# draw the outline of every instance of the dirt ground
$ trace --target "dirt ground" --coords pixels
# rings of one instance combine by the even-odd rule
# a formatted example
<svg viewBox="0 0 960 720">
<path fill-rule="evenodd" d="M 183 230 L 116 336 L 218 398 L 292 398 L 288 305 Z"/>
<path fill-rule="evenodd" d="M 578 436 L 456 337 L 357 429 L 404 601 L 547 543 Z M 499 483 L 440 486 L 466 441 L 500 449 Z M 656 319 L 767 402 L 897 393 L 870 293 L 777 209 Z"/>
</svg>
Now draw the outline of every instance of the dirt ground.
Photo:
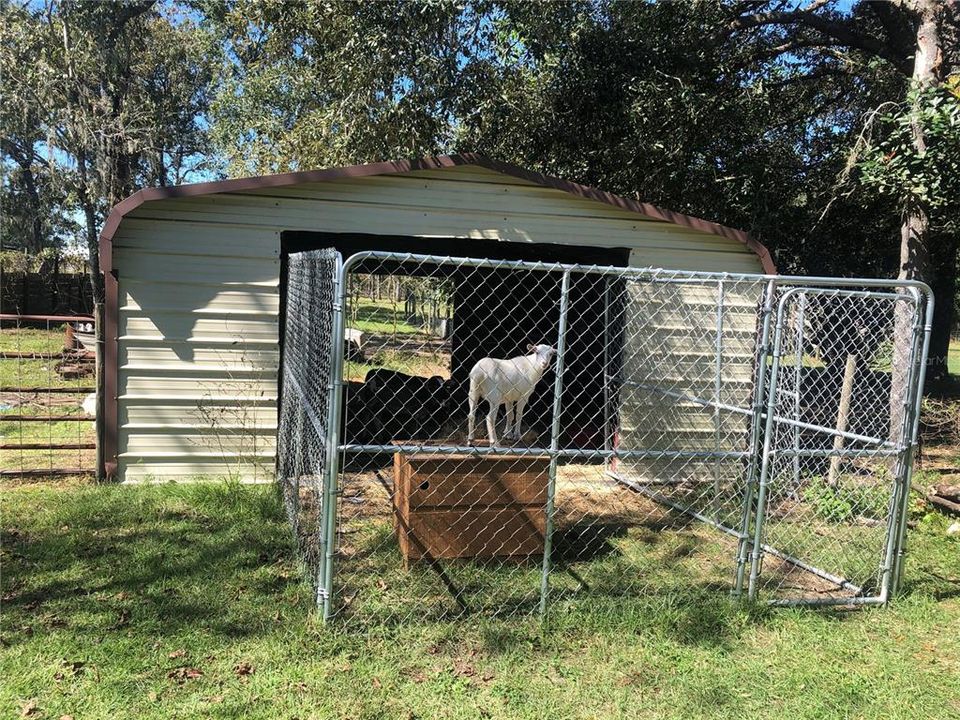
<svg viewBox="0 0 960 720">
<path fill-rule="evenodd" d="M 670 507 L 607 476 L 602 465 L 570 465 L 558 467 L 554 520 L 555 546 L 575 560 L 588 563 L 584 568 L 588 573 L 592 556 L 600 557 L 607 550 L 598 549 L 615 537 L 619 552 L 639 555 L 656 553 L 661 546 L 676 546 L 684 549 L 687 565 L 704 582 L 732 578 L 729 570 L 735 566 L 737 539 Z M 393 469 L 388 467 L 383 469 L 344 473 L 338 502 L 339 556 L 347 560 L 370 552 L 362 547 L 374 528 L 382 528 L 378 542 L 400 562 L 400 549 L 395 547 L 395 514 L 393 504 Z M 848 597 L 851 592 L 773 554 L 764 554 L 761 585 L 780 594 L 818 599 Z M 312 490 L 301 488 L 301 511 L 311 518 L 303 523 L 304 527 L 315 527 L 318 504 Z M 648 487 L 648 492 L 654 496 L 667 492 L 674 501 L 683 500 L 690 487 L 674 486 L 666 489 L 661 485 Z"/>
</svg>

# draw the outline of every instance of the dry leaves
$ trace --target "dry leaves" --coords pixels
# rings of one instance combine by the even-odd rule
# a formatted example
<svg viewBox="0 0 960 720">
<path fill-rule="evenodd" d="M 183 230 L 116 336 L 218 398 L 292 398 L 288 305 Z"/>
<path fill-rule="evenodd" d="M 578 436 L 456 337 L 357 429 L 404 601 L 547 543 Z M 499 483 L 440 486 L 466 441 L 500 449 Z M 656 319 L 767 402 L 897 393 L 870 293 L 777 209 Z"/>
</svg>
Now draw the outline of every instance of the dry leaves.
<svg viewBox="0 0 960 720">
<path fill-rule="evenodd" d="M 239 677 L 243 677 L 251 675 L 255 672 L 255 668 L 248 662 L 243 661 L 235 665 L 233 669 L 235 674 Z"/>
<path fill-rule="evenodd" d="M 179 667 L 168 672 L 167 677 L 176 681 L 181 684 L 190 679 L 195 679 L 203 676 L 203 671 L 197 668 L 187 667 Z"/>
<path fill-rule="evenodd" d="M 35 717 L 40 714 L 41 710 L 36 698 L 28 700 L 21 704 L 21 710 L 20 717 L 23 718 Z"/>
<path fill-rule="evenodd" d="M 168 658 L 175 659 L 185 657 L 187 653 L 184 649 L 180 649 L 173 651 L 168 654 Z"/>
<path fill-rule="evenodd" d="M 454 660 L 453 670 L 454 674 L 460 677 L 470 678 L 476 675 L 476 670 L 471 664 L 462 660 Z"/>
<path fill-rule="evenodd" d="M 123 608 L 119 614 L 116 622 L 110 629 L 114 630 L 124 628 L 130 624 L 131 612 L 128 608 Z"/>
</svg>

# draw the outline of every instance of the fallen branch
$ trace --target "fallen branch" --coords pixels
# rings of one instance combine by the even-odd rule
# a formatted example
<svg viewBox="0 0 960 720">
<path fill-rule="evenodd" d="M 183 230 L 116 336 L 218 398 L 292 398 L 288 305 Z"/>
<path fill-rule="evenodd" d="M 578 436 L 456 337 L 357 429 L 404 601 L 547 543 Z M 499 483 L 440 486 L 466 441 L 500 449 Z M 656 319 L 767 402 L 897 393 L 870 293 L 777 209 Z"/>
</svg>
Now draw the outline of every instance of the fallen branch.
<svg viewBox="0 0 960 720">
<path fill-rule="evenodd" d="M 936 505 L 946 510 L 952 514 L 960 516 L 960 503 L 953 502 L 936 494 L 931 494 L 926 497 L 927 501 Z"/>
</svg>

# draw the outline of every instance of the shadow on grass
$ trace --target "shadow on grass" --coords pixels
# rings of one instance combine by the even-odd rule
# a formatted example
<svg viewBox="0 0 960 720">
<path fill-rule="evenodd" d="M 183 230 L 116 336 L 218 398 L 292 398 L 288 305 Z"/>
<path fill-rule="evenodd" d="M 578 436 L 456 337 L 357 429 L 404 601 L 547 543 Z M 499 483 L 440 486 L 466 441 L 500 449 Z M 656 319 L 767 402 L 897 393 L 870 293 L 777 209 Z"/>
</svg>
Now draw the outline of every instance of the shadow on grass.
<svg viewBox="0 0 960 720">
<path fill-rule="evenodd" d="M 639 522 L 604 522 L 590 516 L 556 530 L 547 618 L 543 621 L 539 613 L 542 556 L 536 554 L 522 559 L 450 560 L 443 562 L 444 575 L 457 590 L 456 604 L 432 567 L 418 563 L 404 570 L 391 525 L 386 522 L 353 539 L 350 558 L 343 558 L 339 578 L 346 598 L 334 626 L 348 632 L 374 632 L 403 637 L 414 627 L 426 628 L 432 624 L 478 629 L 486 652 L 497 653 L 543 641 L 544 634 L 625 633 L 667 637 L 680 644 L 728 648 L 747 626 L 765 618 L 769 610 L 735 605 L 730 598 L 734 545 L 706 537 L 707 528 L 683 515 Z"/>
<path fill-rule="evenodd" d="M 29 631 L 37 634 L 63 627 L 92 640 L 105 633 L 121 632 L 153 637 L 196 631 L 240 638 L 270 631 L 265 621 L 283 613 L 290 624 L 308 623 L 312 599 L 294 559 L 290 532 L 274 489 L 225 485 L 191 486 L 25 489 L 5 498 L 3 540 L 3 640 L 9 644 L 20 642 Z M 341 599 L 349 605 L 322 635 L 334 639 L 343 632 L 376 633 L 407 638 L 443 634 L 476 637 L 487 653 L 499 653 L 552 642 L 550 638 L 603 634 L 615 638 L 629 634 L 667 639 L 680 645 L 729 649 L 746 630 L 779 613 L 815 613 L 842 621 L 852 613 L 839 610 L 782 610 L 733 604 L 729 596 L 733 568 L 730 541 L 699 524 L 672 517 L 649 524 L 601 523 L 589 518 L 558 530 L 547 620 L 539 618 L 540 556 L 507 565 L 456 561 L 444 563 L 467 605 L 458 606 L 430 568 L 403 569 L 390 520 L 370 528 L 338 579 Z M 944 598 L 958 595 L 958 585 L 920 576 L 908 565 L 906 593 Z M 955 575 L 955 548 L 938 539 L 934 549 L 919 547 L 938 575 Z"/>
<path fill-rule="evenodd" d="M 6 503 L 3 537 L 4 561 L 3 616 L 4 638 L 9 644 L 40 629 L 64 627 L 91 634 L 122 630 L 164 635 L 192 628 L 232 637 L 260 633 L 264 618 L 275 615 L 280 598 L 294 600 L 303 592 L 301 578 L 292 559 L 291 540 L 280 506 L 271 489 L 219 484 L 212 486 L 79 488 L 67 492 L 42 490 Z"/>
</svg>

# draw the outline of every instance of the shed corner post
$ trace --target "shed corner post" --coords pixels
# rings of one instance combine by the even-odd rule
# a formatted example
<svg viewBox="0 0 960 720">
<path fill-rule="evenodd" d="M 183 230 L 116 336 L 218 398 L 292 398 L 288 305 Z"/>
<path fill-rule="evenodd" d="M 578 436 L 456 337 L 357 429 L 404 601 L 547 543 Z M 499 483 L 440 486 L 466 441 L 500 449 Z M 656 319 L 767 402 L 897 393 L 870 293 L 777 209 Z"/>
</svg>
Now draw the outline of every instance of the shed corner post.
<svg viewBox="0 0 960 720">
<path fill-rule="evenodd" d="M 569 302 L 570 278 L 570 270 L 565 270 L 562 275 L 555 373 L 551 430 L 550 456 L 545 515 L 544 543 L 539 608 L 541 619 L 546 617 L 549 589 L 549 578 L 551 570 L 554 507 L 559 446 L 560 423 L 562 408 L 563 376 L 565 364 L 567 321 Z"/>
<path fill-rule="evenodd" d="M 118 272 L 107 268 L 104 273 L 104 302 L 96 319 L 98 359 L 98 374 L 96 384 L 98 399 L 97 434 L 98 480 L 101 474 L 105 480 L 116 480 L 119 475 L 119 300 Z"/>
<path fill-rule="evenodd" d="M 96 336 L 95 380 L 96 404 L 95 429 L 96 446 L 95 451 L 95 479 L 98 484 L 106 480 L 104 433 L 105 422 L 104 413 L 104 354 L 105 346 L 104 335 L 104 304 L 100 302 L 94 302 L 94 325 Z"/>
</svg>

